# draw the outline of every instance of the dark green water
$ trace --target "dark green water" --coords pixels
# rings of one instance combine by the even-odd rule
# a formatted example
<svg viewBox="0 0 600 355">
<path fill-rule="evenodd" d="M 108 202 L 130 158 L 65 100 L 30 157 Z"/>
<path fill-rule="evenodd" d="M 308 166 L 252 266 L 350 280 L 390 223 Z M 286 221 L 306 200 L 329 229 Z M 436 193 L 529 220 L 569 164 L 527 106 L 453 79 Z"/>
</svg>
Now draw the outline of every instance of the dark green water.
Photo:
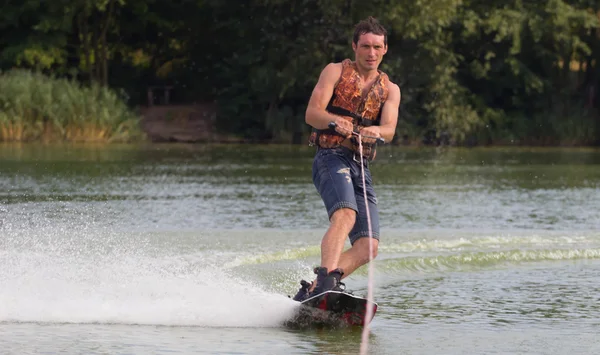
<svg viewBox="0 0 600 355">
<path fill-rule="evenodd" d="M 12 353 L 134 354 L 159 353 L 287 354 L 296 353 L 359 353 L 360 330 L 293 331 L 279 326 L 296 305 L 285 296 L 296 291 L 298 279 L 311 277 L 310 270 L 319 260 L 319 241 L 327 225 L 326 214 L 310 179 L 313 148 L 290 146 L 192 146 L 188 145 L 82 146 L 0 145 L 0 348 Z M 381 306 L 373 324 L 369 346 L 373 354 L 483 354 L 496 353 L 551 354 L 598 353 L 600 262 L 600 151 L 585 149 L 425 149 L 384 146 L 371 166 L 379 202 L 382 230 L 380 253 L 375 263 L 375 297 Z M 346 280 L 350 289 L 366 295 L 367 273 L 363 268 Z"/>
</svg>

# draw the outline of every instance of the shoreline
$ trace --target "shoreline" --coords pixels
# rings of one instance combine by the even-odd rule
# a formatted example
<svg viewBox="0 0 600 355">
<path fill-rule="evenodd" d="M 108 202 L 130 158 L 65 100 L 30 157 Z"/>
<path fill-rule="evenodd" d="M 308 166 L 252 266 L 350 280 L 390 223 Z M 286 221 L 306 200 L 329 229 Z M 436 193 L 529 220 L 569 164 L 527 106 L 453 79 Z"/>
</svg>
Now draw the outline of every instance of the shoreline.
<svg viewBox="0 0 600 355">
<path fill-rule="evenodd" d="M 56 140 L 38 139 L 21 141 L 17 140 L 0 140 L 0 144 L 14 143 L 19 144 L 58 144 L 99 145 L 159 143 L 170 144 L 203 144 L 266 145 L 286 145 L 297 146 L 308 145 L 309 131 L 303 134 L 292 141 L 280 139 L 252 139 L 230 135 L 220 132 L 216 129 L 217 115 L 216 106 L 213 102 L 187 105 L 165 105 L 139 106 L 137 109 L 139 117 L 139 126 L 145 138 L 128 142 L 120 142 L 100 141 L 92 139 L 66 140 Z M 443 140 L 427 140 L 423 138 L 409 138 L 405 136 L 397 136 L 395 140 L 385 146 L 413 148 L 435 148 L 439 149 L 462 148 L 517 148 L 521 149 L 540 148 L 552 148 L 563 149 L 567 148 L 582 149 L 599 149 L 600 145 L 588 144 L 582 144 L 572 140 L 560 141 L 555 138 L 548 137 L 540 138 L 528 138 L 520 140 L 510 139 L 499 140 L 491 143 L 478 143 L 476 139 L 463 144 L 453 144 Z"/>
</svg>

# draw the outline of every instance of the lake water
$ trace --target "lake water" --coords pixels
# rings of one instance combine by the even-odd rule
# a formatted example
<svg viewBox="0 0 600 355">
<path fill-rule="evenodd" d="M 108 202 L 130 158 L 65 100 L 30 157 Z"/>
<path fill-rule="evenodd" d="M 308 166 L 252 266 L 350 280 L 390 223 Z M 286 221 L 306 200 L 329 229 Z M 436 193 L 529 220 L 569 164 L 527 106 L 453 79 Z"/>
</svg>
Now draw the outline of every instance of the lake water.
<svg viewBox="0 0 600 355">
<path fill-rule="evenodd" d="M 319 260 L 319 244 L 327 225 L 326 213 L 311 181 L 312 147 L 232 145 L 57 146 L 0 144 L 0 354 L 359 354 L 361 329 L 291 330 L 280 325 L 298 306 L 286 296 L 296 292 L 300 278 L 308 279 Z M 583 149 L 528 149 L 506 148 L 452 149 L 383 147 L 371 167 L 379 200 L 382 233 L 379 257 L 375 260 L 374 295 L 380 307 L 371 325 L 369 352 L 373 354 L 588 354 L 600 353 L 600 179 L 600 151 Z M 365 266 L 344 281 L 357 295 L 367 295 L 368 272 Z"/>
</svg>

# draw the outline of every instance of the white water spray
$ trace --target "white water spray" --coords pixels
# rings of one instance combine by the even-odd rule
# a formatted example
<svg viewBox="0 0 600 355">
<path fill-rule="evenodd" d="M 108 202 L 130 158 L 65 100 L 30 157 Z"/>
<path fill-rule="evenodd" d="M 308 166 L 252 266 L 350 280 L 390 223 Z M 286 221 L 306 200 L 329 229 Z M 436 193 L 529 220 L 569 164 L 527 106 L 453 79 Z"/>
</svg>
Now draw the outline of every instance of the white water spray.
<svg viewBox="0 0 600 355">
<path fill-rule="evenodd" d="M 283 296 L 264 292 L 260 286 L 246 283 L 229 274 L 216 263 L 214 256 L 199 252 L 188 255 L 171 255 L 167 252 L 154 250 L 135 236 L 114 234 L 103 232 L 69 232 L 44 229 L 1 236 L 4 240 L 0 245 L 0 322 L 75 323 L 138 324 L 180 326 L 225 327 L 277 327 L 293 313 L 296 303 Z"/>
</svg>

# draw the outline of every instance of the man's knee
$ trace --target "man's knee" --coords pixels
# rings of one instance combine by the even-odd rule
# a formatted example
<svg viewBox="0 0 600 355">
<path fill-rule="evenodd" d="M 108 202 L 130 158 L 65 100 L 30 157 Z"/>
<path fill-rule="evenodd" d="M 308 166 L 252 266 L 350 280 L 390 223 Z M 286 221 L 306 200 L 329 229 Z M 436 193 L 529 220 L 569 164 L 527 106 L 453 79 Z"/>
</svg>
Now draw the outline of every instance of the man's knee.
<svg viewBox="0 0 600 355">
<path fill-rule="evenodd" d="M 378 245 L 379 243 L 377 239 L 366 237 L 362 237 L 355 242 L 353 246 L 358 249 L 361 262 L 366 263 L 371 259 L 375 259 L 378 254 Z M 369 246 L 369 242 L 371 242 L 371 256 L 370 253 Z"/>
<path fill-rule="evenodd" d="M 356 220 L 356 211 L 350 208 L 340 208 L 333 213 L 330 219 L 331 224 L 341 224 L 351 226 L 353 226 Z"/>
</svg>

